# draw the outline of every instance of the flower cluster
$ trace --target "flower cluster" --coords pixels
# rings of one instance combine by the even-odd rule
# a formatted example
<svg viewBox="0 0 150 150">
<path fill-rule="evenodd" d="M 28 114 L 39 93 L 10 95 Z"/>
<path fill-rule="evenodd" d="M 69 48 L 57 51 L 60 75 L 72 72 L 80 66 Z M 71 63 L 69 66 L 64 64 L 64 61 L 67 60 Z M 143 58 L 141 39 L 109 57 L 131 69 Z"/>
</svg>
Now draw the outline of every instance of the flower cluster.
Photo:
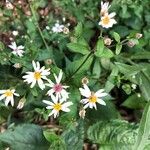
<svg viewBox="0 0 150 150">
<path fill-rule="evenodd" d="M 48 77 L 50 74 L 50 69 L 45 69 L 45 66 L 41 67 L 39 62 L 32 61 L 32 63 L 34 71 L 29 71 L 22 77 L 27 84 L 30 84 L 30 88 L 32 88 L 36 85 L 38 85 L 41 90 L 45 89 L 47 87 L 51 88 L 47 91 L 47 95 L 48 95 L 50 100 L 43 100 L 43 103 L 47 104 L 46 109 L 48 109 L 52 110 L 49 115 L 49 116 L 53 115 L 55 119 L 58 115 L 59 115 L 60 111 L 69 112 L 70 110 L 68 107 L 74 104 L 73 103 L 67 100 L 69 99 L 69 92 L 67 92 L 67 89 L 70 87 L 63 84 L 62 83 L 63 73 L 61 69 L 58 75 L 58 76 L 54 73 L 53 75 L 55 79 L 53 83 Z M 96 104 L 97 103 L 101 104 L 102 105 L 106 105 L 106 104 L 101 98 L 107 95 L 107 93 L 105 93 L 103 89 L 101 89 L 96 92 L 95 93 L 90 91 L 89 87 L 87 85 L 88 82 L 83 82 L 83 88 L 79 88 L 79 90 L 82 96 L 86 97 L 80 100 L 82 101 L 79 102 L 83 103 L 84 107 L 83 107 L 82 111 L 79 112 L 79 115 L 82 116 L 83 119 L 85 115 L 85 109 L 89 107 L 89 108 L 93 108 L 97 109 Z M 14 105 L 14 96 L 19 96 L 19 94 L 17 93 L 15 93 L 15 89 L 9 89 L 5 90 L 0 90 L 0 95 L 1 93 L 0 100 L 5 99 L 5 105 L 7 106 L 9 102 L 10 102 L 13 107 Z M 25 98 L 22 98 L 19 102 L 19 103 L 17 107 L 18 109 L 22 109 L 22 106 L 23 108 L 25 102 Z M 84 80 L 89 80 L 86 78 L 84 78 Z"/>
<path fill-rule="evenodd" d="M 99 25 L 100 25 L 104 28 L 109 28 L 113 26 L 113 24 L 116 24 L 117 23 L 115 19 L 114 20 L 114 16 L 117 14 L 114 12 L 113 12 L 109 14 L 108 11 L 111 6 L 110 4 L 109 6 L 109 2 L 104 2 L 106 3 L 101 2 L 101 9 L 100 13 L 101 19 L 99 23 Z"/>
</svg>

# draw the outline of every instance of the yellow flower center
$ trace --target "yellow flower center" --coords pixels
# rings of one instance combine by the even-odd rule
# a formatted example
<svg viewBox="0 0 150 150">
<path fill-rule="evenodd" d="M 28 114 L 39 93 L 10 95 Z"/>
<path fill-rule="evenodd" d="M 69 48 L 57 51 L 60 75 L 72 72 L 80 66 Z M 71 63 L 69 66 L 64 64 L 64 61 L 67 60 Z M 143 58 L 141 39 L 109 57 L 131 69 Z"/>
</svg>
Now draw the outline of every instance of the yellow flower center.
<svg viewBox="0 0 150 150">
<path fill-rule="evenodd" d="M 60 111 L 62 107 L 63 106 L 59 103 L 58 103 L 53 106 L 56 111 Z"/>
<path fill-rule="evenodd" d="M 41 73 L 39 72 L 35 72 L 34 74 L 34 78 L 37 80 L 41 79 Z"/>
<path fill-rule="evenodd" d="M 97 97 L 94 95 L 93 95 L 89 97 L 89 102 L 94 103 L 98 102 L 97 101 Z"/>
<path fill-rule="evenodd" d="M 105 16 L 102 21 L 104 25 L 105 25 L 109 24 L 110 20 L 109 16 Z"/>
<path fill-rule="evenodd" d="M 4 93 L 4 94 L 6 97 L 13 96 L 13 93 L 9 90 Z"/>
</svg>

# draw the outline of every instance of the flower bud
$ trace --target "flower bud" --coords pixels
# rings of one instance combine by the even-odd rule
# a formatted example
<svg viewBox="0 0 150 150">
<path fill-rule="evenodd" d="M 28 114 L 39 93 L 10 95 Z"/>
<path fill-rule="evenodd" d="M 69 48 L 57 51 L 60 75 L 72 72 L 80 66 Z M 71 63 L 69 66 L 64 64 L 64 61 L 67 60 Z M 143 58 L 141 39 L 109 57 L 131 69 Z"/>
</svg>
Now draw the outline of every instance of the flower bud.
<svg viewBox="0 0 150 150">
<path fill-rule="evenodd" d="M 112 40 L 110 38 L 106 37 L 104 37 L 104 44 L 109 46 L 110 44 L 111 46 Z"/>
<path fill-rule="evenodd" d="M 16 63 L 12 66 L 14 66 L 14 68 L 18 69 L 22 67 L 23 66 L 19 63 Z"/>
<path fill-rule="evenodd" d="M 24 106 L 24 102 L 25 104 L 26 100 L 24 96 L 22 99 L 21 98 L 18 104 L 17 109 L 22 109 Z"/>
<path fill-rule="evenodd" d="M 48 59 L 44 62 L 48 65 L 51 65 L 52 64 L 52 60 L 50 59 Z"/>
<path fill-rule="evenodd" d="M 137 39 L 140 39 L 143 35 L 140 33 L 136 33 L 136 35 L 135 35 Z"/>
<path fill-rule="evenodd" d="M 66 34 L 70 33 L 69 32 L 69 29 L 66 27 L 63 28 L 63 33 Z"/>
<path fill-rule="evenodd" d="M 85 109 L 81 109 L 79 112 L 79 116 L 84 119 L 85 117 L 85 113 L 86 113 Z"/>
<path fill-rule="evenodd" d="M 85 78 L 81 78 L 83 79 L 81 80 L 82 84 L 88 84 L 89 82 L 89 81 L 87 77 L 83 77 Z"/>
<path fill-rule="evenodd" d="M 11 33 L 15 36 L 17 36 L 18 35 L 18 31 L 14 31 Z"/>
<path fill-rule="evenodd" d="M 127 42 L 127 45 L 132 48 L 134 45 L 135 47 L 135 42 L 131 40 Z"/>
</svg>

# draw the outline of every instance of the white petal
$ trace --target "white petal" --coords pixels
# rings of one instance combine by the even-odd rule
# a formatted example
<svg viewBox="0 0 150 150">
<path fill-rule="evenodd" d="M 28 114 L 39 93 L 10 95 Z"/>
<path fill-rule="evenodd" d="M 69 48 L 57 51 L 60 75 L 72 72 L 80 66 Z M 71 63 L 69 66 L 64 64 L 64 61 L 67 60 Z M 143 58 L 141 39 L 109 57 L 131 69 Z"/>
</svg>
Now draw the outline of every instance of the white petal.
<svg viewBox="0 0 150 150">
<path fill-rule="evenodd" d="M 37 81 L 39 86 L 42 90 L 46 87 L 45 86 L 42 80 L 40 79 Z"/>
<path fill-rule="evenodd" d="M 58 96 L 55 97 L 53 94 L 51 95 L 52 101 L 56 104 L 58 101 Z"/>
<path fill-rule="evenodd" d="M 87 103 L 83 108 L 85 109 L 89 107 L 89 103 Z"/>
<path fill-rule="evenodd" d="M 21 96 L 17 93 L 14 93 L 15 96 Z"/>
<path fill-rule="evenodd" d="M 11 100 L 7 98 L 6 97 L 5 104 L 7 107 L 9 102 Z"/>
<path fill-rule="evenodd" d="M 96 98 L 97 97 L 103 97 L 109 94 L 105 93 L 101 93 L 104 92 L 104 89 L 101 89 L 99 90 L 95 93 Z"/>
<path fill-rule="evenodd" d="M 51 89 L 46 93 L 50 96 L 55 92 L 53 91 L 55 90 Z"/>
<path fill-rule="evenodd" d="M 43 100 L 43 104 L 44 103 L 48 105 L 52 106 L 55 105 L 51 102 L 46 100 Z"/>
<path fill-rule="evenodd" d="M 97 99 L 97 102 L 102 105 L 106 105 L 106 103 L 101 99 Z"/>
<path fill-rule="evenodd" d="M 87 98 L 91 96 L 91 92 L 89 92 L 82 88 L 79 88 L 81 95 Z"/>
<path fill-rule="evenodd" d="M 117 14 L 114 12 L 112 13 L 111 14 L 110 12 L 109 17 L 112 18 Z"/>
<path fill-rule="evenodd" d="M 6 96 L 4 94 L 0 96 L 0 100 L 4 99 Z"/>
<path fill-rule="evenodd" d="M 82 99 L 80 102 L 84 104 L 85 104 L 90 100 L 86 99 Z"/>
<path fill-rule="evenodd" d="M 0 90 L 0 94 L 2 94 L 6 92 L 6 90 Z"/>
<path fill-rule="evenodd" d="M 31 86 L 29 87 L 33 88 L 35 86 L 36 82 L 35 78 L 32 82 Z"/>
<path fill-rule="evenodd" d="M 35 71 L 37 69 L 35 61 L 32 61 L 32 64 Z"/>
<path fill-rule="evenodd" d="M 71 102 L 67 102 L 61 105 L 63 106 L 61 107 L 66 108 L 70 106 L 74 104 Z"/>
<path fill-rule="evenodd" d="M 14 106 L 14 100 L 13 95 L 10 100 L 12 106 Z"/>
<path fill-rule="evenodd" d="M 62 70 L 60 70 L 59 75 L 56 82 L 59 83 L 60 83 L 60 82 L 62 78 L 63 74 Z"/>
<path fill-rule="evenodd" d="M 20 45 L 19 47 L 18 45 L 18 49 L 24 49 L 24 46 Z"/>
</svg>

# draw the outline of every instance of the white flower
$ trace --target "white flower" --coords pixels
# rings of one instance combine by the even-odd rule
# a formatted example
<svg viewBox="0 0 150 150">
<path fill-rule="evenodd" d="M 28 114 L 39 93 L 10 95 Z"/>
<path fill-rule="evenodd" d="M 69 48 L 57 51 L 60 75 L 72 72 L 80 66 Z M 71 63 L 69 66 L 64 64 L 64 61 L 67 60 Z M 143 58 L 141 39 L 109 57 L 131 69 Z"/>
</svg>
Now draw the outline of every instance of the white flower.
<svg viewBox="0 0 150 150">
<path fill-rule="evenodd" d="M 109 9 L 111 5 L 109 5 L 109 2 L 105 2 L 105 4 L 102 0 L 101 3 L 101 8 L 100 15 L 102 16 L 106 14 L 107 12 L 108 14 L 108 9 Z"/>
<path fill-rule="evenodd" d="M 64 102 L 63 98 L 62 100 L 61 98 L 58 102 L 58 96 L 54 97 L 56 96 L 51 95 L 52 100 L 53 102 L 45 100 L 42 101 L 48 105 L 46 108 L 47 109 L 52 109 L 51 114 L 50 112 L 49 116 L 54 115 L 54 118 L 56 118 L 59 114 L 60 111 L 69 112 L 70 110 L 68 107 L 74 104 L 71 102 Z"/>
<path fill-rule="evenodd" d="M 31 86 L 29 87 L 33 88 L 37 82 L 39 86 L 42 90 L 45 88 L 45 83 L 44 85 L 43 79 L 46 80 L 48 80 L 46 76 L 50 75 L 50 74 L 49 70 L 51 69 L 45 69 L 45 67 L 44 65 L 41 69 L 40 67 L 40 63 L 38 62 L 34 63 L 36 62 L 32 61 L 33 69 L 34 67 L 34 72 L 26 72 L 27 75 L 24 75 L 23 78 L 24 80 L 25 78 L 24 82 L 27 82 L 29 85 L 31 82 Z"/>
<path fill-rule="evenodd" d="M 53 95 L 54 92 L 58 98 L 62 98 L 66 100 L 67 99 L 69 94 L 65 89 L 69 87 L 70 86 L 65 86 L 61 84 L 61 82 L 63 74 L 62 70 L 61 69 L 57 78 L 56 74 L 54 74 L 54 76 L 56 83 L 53 83 L 53 82 L 49 80 L 49 84 L 45 84 L 50 87 L 52 88 L 46 93 L 50 96 Z"/>
<path fill-rule="evenodd" d="M 105 28 L 109 28 L 113 26 L 113 24 L 116 24 L 117 23 L 115 19 L 113 17 L 117 14 L 113 12 L 113 13 L 108 14 L 107 12 L 102 18 L 101 16 L 101 21 L 99 22 L 99 26 L 100 25 Z"/>
<path fill-rule="evenodd" d="M 17 46 L 15 42 L 12 42 L 11 45 L 7 45 L 13 50 L 12 52 L 14 55 L 22 57 L 24 52 L 24 50 L 23 52 L 24 46 L 20 45 L 21 46 Z"/>
<path fill-rule="evenodd" d="M 9 102 L 10 102 L 13 107 L 14 105 L 14 94 L 15 96 L 19 96 L 19 94 L 17 93 L 15 93 L 15 89 L 9 90 L 11 89 L 6 89 L 8 90 L 0 90 L 0 95 L 1 93 L 0 100 L 5 99 L 5 105 L 7 106 Z"/>
<path fill-rule="evenodd" d="M 59 23 L 54 23 L 56 24 L 52 27 L 52 31 L 55 33 L 58 33 L 63 32 L 64 25 L 60 25 Z"/>
<path fill-rule="evenodd" d="M 98 103 L 102 105 L 106 105 L 106 104 L 101 98 L 107 95 L 107 93 L 104 93 L 104 89 L 101 89 L 99 90 L 95 93 L 90 91 L 89 87 L 85 84 L 82 86 L 85 88 L 79 88 L 81 95 L 85 97 L 85 98 L 81 100 L 81 104 L 82 103 L 86 105 L 82 108 L 86 109 L 87 107 L 91 108 L 95 107 L 93 108 L 97 109 L 96 104 L 97 103 Z"/>
</svg>

